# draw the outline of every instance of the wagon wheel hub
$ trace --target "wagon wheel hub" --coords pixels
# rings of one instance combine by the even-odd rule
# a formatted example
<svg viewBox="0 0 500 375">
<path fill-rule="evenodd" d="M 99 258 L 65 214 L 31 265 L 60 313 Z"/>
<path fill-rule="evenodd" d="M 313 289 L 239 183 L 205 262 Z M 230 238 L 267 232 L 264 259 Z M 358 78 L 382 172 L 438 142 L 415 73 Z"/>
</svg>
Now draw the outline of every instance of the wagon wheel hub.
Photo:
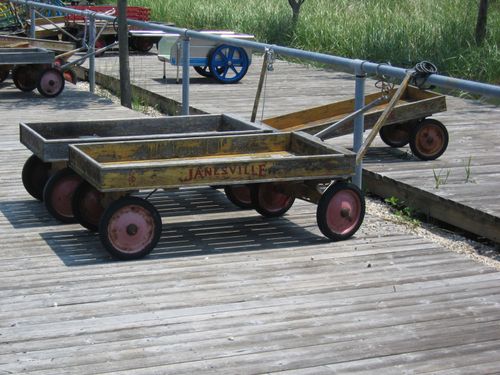
<svg viewBox="0 0 500 375">
<path fill-rule="evenodd" d="M 425 140 L 425 142 L 429 145 L 431 145 L 434 141 L 434 136 L 433 138 L 432 134 L 428 133 L 424 133 L 423 136 Z"/>
<path fill-rule="evenodd" d="M 351 221 L 352 219 L 351 214 L 351 210 L 348 208 L 345 207 L 340 210 L 340 216 L 343 218 L 347 219 Z"/>
<path fill-rule="evenodd" d="M 131 236 L 137 234 L 138 230 L 138 229 L 137 225 L 133 224 L 129 224 L 126 228 L 126 233 Z"/>
</svg>

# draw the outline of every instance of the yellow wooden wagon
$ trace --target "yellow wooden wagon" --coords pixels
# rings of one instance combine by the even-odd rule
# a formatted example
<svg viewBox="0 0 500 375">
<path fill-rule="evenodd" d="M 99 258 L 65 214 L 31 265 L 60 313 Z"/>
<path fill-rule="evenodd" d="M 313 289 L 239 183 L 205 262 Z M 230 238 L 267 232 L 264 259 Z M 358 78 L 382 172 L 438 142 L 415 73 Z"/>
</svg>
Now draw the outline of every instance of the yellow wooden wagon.
<svg viewBox="0 0 500 375">
<path fill-rule="evenodd" d="M 69 166 L 86 181 L 74 198 L 75 214 L 95 223 L 97 217 L 100 238 L 105 248 L 114 256 L 120 259 L 136 259 L 146 255 L 157 245 L 162 228 L 161 218 L 155 207 L 149 201 L 129 194 L 137 191 L 161 188 L 166 189 L 190 186 L 226 186 L 226 193 L 230 199 L 245 203 L 245 197 L 239 194 L 250 194 L 251 206 L 264 216 L 271 217 L 284 215 L 297 197 L 317 204 L 317 221 L 322 234 L 333 240 L 343 240 L 349 238 L 357 231 L 363 220 L 365 209 L 364 198 L 358 187 L 346 181 L 354 174 L 356 154 L 345 149 L 328 145 L 305 133 L 284 132 L 258 134 L 160 140 L 71 145 L 69 152 Z"/>
<path fill-rule="evenodd" d="M 409 86 L 395 105 L 380 131 L 380 137 L 389 147 L 402 147 L 409 144 L 413 154 L 422 160 L 432 160 L 437 158 L 445 152 L 448 144 L 448 133 L 445 126 L 439 120 L 428 118 L 432 115 L 439 112 L 446 111 L 446 101 L 443 95 Z M 302 131 L 312 134 L 319 132 L 335 123 L 340 124 L 329 132 L 328 138 L 345 135 L 353 132 L 353 121 L 341 122 L 346 116 L 354 112 L 355 107 L 354 99 L 350 99 L 266 119 L 262 122 L 280 131 Z M 383 100 L 364 114 L 365 129 L 371 129 L 385 108 L 390 98 L 394 94 L 395 88 L 388 93 L 387 98 Z M 365 96 L 365 103 L 369 104 L 381 98 L 385 93 L 380 92 Z"/>
</svg>

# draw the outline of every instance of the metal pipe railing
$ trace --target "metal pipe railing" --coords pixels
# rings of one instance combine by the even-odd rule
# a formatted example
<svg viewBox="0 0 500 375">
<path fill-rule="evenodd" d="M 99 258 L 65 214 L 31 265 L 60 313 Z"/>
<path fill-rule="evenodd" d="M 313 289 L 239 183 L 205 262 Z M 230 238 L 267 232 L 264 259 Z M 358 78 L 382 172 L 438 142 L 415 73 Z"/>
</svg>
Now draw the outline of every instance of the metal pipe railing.
<svg viewBox="0 0 500 375">
<path fill-rule="evenodd" d="M 355 75 L 355 111 L 364 107 L 364 95 L 365 79 L 367 74 L 391 77 L 397 79 L 403 79 L 411 69 L 398 68 L 387 64 L 380 64 L 362 60 L 354 59 L 274 45 L 239 39 L 231 39 L 216 35 L 199 32 L 192 30 L 128 19 L 127 24 L 149 30 L 155 30 L 179 34 L 183 41 L 183 101 L 182 106 L 184 114 L 189 114 L 189 38 L 195 38 L 224 43 L 263 52 L 270 50 L 281 55 L 318 62 L 336 67 Z M 426 84 L 433 85 L 442 88 L 460 90 L 489 97 L 500 98 L 500 86 L 444 76 L 437 74 L 430 74 L 426 79 Z M 63 13 L 81 15 L 92 20 L 99 19 L 113 22 L 116 18 L 105 14 L 62 7 L 25 0 L 10 0 L 14 3 L 27 5 L 28 7 L 49 9 L 59 11 Z M 357 154 L 363 141 L 364 123 L 364 117 L 360 114 L 354 119 L 353 149 Z M 361 178 L 362 166 L 360 162 L 357 166 L 354 182 L 361 187 Z M 89 72 L 89 81 L 93 80 L 95 72 Z M 93 62 L 91 58 L 89 70 L 93 69 Z M 93 91 L 93 81 L 90 85 Z"/>
<path fill-rule="evenodd" d="M 89 42 L 88 46 L 89 62 L 89 76 L 88 74 L 89 86 L 90 92 L 95 93 L 95 53 L 96 31 L 96 17 L 92 14 L 88 16 L 89 22 Z"/>
<path fill-rule="evenodd" d="M 182 36 L 210 40 L 228 43 L 237 46 L 244 47 L 263 52 L 267 49 L 271 49 L 276 53 L 287 56 L 310 60 L 336 66 L 354 72 L 358 69 L 362 72 L 369 74 L 385 75 L 395 78 L 401 79 L 405 76 L 408 69 L 395 67 L 385 64 L 379 64 L 357 59 L 353 59 L 281 46 L 273 45 L 246 40 L 225 38 L 218 35 L 213 35 L 192 30 L 128 19 L 127 22 L 129 25 L 136 26 L 149 30 L 157 30 L 172 33 L 176 33 Z M 443 76 L 438 74 L 431 74 L 427 79 L 426 83 L 444 88 L 462 90 L 481 95 L 490 96 L 500 98 L 500 86 Z M 86 10 L 84 11 L 26 0 L 10 0 L 14 3 L 23 4 L 33 7 L 55 10 L 65 13 L 86 16 L 92 15 L 96 19 L 114 21 L 116 17 Z"/>
</svg>

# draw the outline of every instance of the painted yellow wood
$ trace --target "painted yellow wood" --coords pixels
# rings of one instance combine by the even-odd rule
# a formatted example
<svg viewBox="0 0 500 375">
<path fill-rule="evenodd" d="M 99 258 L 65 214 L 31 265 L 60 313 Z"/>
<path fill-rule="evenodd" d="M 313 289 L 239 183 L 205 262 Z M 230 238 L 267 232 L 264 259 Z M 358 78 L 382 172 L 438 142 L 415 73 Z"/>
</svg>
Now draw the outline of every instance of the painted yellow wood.
<svg viewBox="0 0 500 375">
<path fill-rule="evenodd" d="M 307 180 L 349 176 L 353 174 L 355 154 L 342 148 L 329 146 L 306 134 L 288 133 L 271 133 L 267 134 L 155 141 L 146 141 L 73 145 L 70 149 L 69 165 L 98 189 L 102 191 L 112 191 L 191 186 L 245 183 L 256 182 Z"/>
<path fill-rule="evenodd" d="M 263 120 L 264 123 L 277 129 L 288 129 L 295 126 L 307 124 L 316 121 L 320 121 L 330 117 L 333 117 L 346 114 L 350 112 L 354 111 L 354 99 L 348 99 L 350 100 L 341 101 L 300 111 L 284 115 L 266 119 Z M 381 93 L 376 93 L 365 96 L 366 103 L 368 103 L 379 97 Z"/>
<path fill-rule="evenodd" d="M 189 186 L 199 186 L 216 184 L 235 183 L 267 182 L 272 181 L 292 181 L 333 177 L 331 171 L 335 171 L 335 175 L 346 176 L 352 174 L 352 167 L 347 164 L 343 158 L 319 158 L 315 160 L 289 160 L 285 161 L 293 168 L 285 168 L 284 163 L 262 160 L 253 162 L 247 161 L 240 161 L 220 163 L 207 163 L 176 166 L 172 165 L 142 168 L 116 168 L 109 171 L 102 169 L 99 190 L 106 191 L 144 189 L 151 188 Z M 320 164 L 324 167 L 319 169 Z"/>
<path fill-rule="evenodd" d="M 192 161 L 209 162 L 213 160 L 227 159 L 232 160 L 241 160 L 252 159 L 267 158 L 271 159 L 276 158 L 284 158 L 293 156 L 296 154 L 286 151 L 277 151 L 273 152 L 266 152 L 246 153 L 236 154 L 236 153 L 225 155 L 207 155 L 203 156 L 183 157 L 181 161 Z M 161 163 L 163 159 L 147 159 L 143 160 L 132 160 L 112 161 L 108 161 L 100 164 L 104 166 L 125 165 L 138 165 L 145 164 L 152 165 L 155 163 Z"/>
<path fill-rule="evenodd" d="M 265 124 L 282 131 L 304 131 L 313 134 L 342 119 L 354 111 L 354 100 L 351 99 L 343 101 L 337 102 L 262 120 Z M 387 119 L 385 125 L 394 124 L 427 117 L 435 113 L 446 111 L 446 101 L 444 96 L 432 92 L 410 87 L 397 102 L 395 107 L 390 115 Z M 377 106 L 365 113 L 365 129 L 371 129 L 384 110 L 388 102 L 388 100 Z M 342 126 L 332 133 L 331 137 L 339 136 L 353 132 L 353 125 L 352 121 Z M 379 92 L 365 96 L 365 103 L 367 104 L 383 95 Z M 395 89 L 389 94 L 394 95 Z"/>
<path fill-rule="evenodd" d="M 255 137 L 251 135 L 238 137 L 187 138 L 174 140 L 140 141 L 128 142 L 119 142 L 83 145 L 81 147 L 88 155 L 97 161 L 102 163 L 107 162 L 153 160 L 168 158 L 173 159 L 178 158 L 201 157 L 209 155 L 226 155 L 229 157 L 237 153 L 245 152 L 251 149 L 254 153 L 263 152 L 274 152 L 286 150 L 291 136 L 284 134 L 273 134 L 273 136 L 267 137 Z"/>
</svg>

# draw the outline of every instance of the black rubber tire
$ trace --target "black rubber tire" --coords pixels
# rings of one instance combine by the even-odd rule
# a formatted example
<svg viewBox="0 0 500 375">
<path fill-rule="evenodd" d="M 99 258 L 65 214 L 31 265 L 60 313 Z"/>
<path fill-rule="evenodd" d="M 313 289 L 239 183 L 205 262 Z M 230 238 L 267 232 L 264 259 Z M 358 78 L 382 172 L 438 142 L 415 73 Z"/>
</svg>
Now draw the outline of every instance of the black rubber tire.
<svg viewBox="0 0 500 375">
<path fill-rule="evenodd" d="M 52 165 L 49 163 L 44 162 L 34 154 L 28 158 L 24 164 L 22 171 L 22 182 L 24 187 L 29 194 L 34 198 L 40 201 L 44 200 L 43 199 L 43 194 L 44 188 L 50 176 L 50 172 Z"/>
<path fill-rule="evenodd" d="M 45 186 L 43 193 L 43 198 L 44 204 L 48 212 L 56 219 L 64 223 L 75 223 L 76 221 L 72 209 L 72 202 L 74 193 L 82 181 L 81 177 L 68 167 L 60 170 L 50 177 Z M 59 190 L 62 183 L 69 183 L 69 189 L 62 191 Z"/>
<path fill-rule="evenodd" d="M 224 191 L 229 201 L 235 205 L 243 209 L 250 209 L 254 208 L 251 197 L 251 188 L 247 185 L 229 185 L 224 187 Z"/>
<path fill-rule="evenodd" d="M 1 65 L 0 68 L 0 83 L 4 81 L 8 78 L 10 72 L 10 68 L 12 68 L 8 65 Z"/>
<path fill-rule="evenodd" d="M 385 144 L 393 148 L 397 148 L 406 146 L 409 142 L 410 134 L 410 124 L 406 123 L 400 123 L 398 124 L 393 124 L 382 127 L 379 132 L 380 137 Z"/>
<path fill-rule="evenodd" d="M 210 70 L 209 66 L 193 66 L 193 68 L 199 75 L 209 78 L 214 76 Z"/>
<path fill-rule="evenodd" d="M 448 145 L 449 137 L 447 129 L 440 121 L 433 119 L 425 119 L 413 126 L 410 137 L 410 147 L 413 154 L 418 158 L 425 161 L 436 159 L 444 153 Z"/>
<path fill-rule="evenodd" d="M 365 202 L 364 195 L 357 186 L 351 183 L 342 182 L 338 182 L 329 186 L 320 199 L 318 203 L 316 216 L 319 229 L 326 237 L 334 241 L 346 240 L 356 233 L 363 221 L 365 213 Z M 331 204 L 336 195 L 347 191 L 351 198 L 354 198 L 355 204 L 357 204 L 357 217 L 355 222 L 344 230 L 340 231 L 336 228 L 332 228 L 332 215 L 339 214 L 341 221 L 349 212 L 343 213 L 341 208 L 340 212 L 336 211 L 337 207 L 332 207 Z"/>
<path fill-rule="evenodd" d="M 72 208 L 75 219 L 78 223 L 90 231 L 97 232 L 99 228 L 99 223 L 105 208 L 99 203 L 104 193 L 101 193 L 86 181 L 83 181 L 74 192 L 72 200 Z M 92 208 L 97 209 L 98 215 L 93 215 L 89 211 L 89 207 L 84 205 L 89 203 L 89 198 L 91 204 L 96 203 Z"/>
<path fill-rule="evenodd" d="M 279 184 L 269 183 L 264 183 L 260 184 L 250 184 L 252 205 L 257 212 L 263 216 L 268 217 L 276 217 L 283 216 L 292 206 L 295 200 L 295 197 L 285 194 L 279 192 Z M 272 202 L 276 198 L 283 200 L 282 205 L 278 204 L 277 208 L 271 207 Z M 268 202 L 270 198 L 271 202 Z"/>
<path fill-rule="evenodd" d="M 15 85 L 18 89 L 24 92 L 28 92 L 32 91 L 36 88 L 39 81 L 40 73 L 40 69 L 34 66 L 30 65 L 19 65 L 14 67 L 12 71 L 12 78 Z"/>
<path fill-rule="evenodd" d="M 149 52 L 153 47 L 155 45 L 154 41 L 151 41 L 150 39 L 142 37 L 131 37 L 129 40 L 129 44 L 131 49 L 138 52 L 145 53 Z"/>
<path fill-rule="evenodd" d="M 37 89 L 40 94 L 48 98 L 52 98 L 57 96 L 64 90 L 65 84 L 65 80 L 63 75 L 59 69 L 55 68 L 46 68 L 41 74 L 39 80 L 37 84 Z M 46 77 L 52 77 L 52 79 L 46 80 Z"/>
<path fill-rule="evenodd" d="M 145 200 L 137 197 L 128 196 L 119 199 L 111 204 L 105 211 L 101 218 L 99 225 L 99 235 L 102 243 L 106 250 L 114 257 L 121 260 L 132 260 L 142 258 L 150 253 L 154 248 L 160 239 L 162 228 L 161 218 L 157 210 L 152 204 Z M 126 251 L 117 247 L 118 245 L 117 241 L 110 239 L 110 233 L 117 234 L 126 232 L 126 236 L 134 236 L 138 233 L 128 233 L 129 227 L 136 224 L 131 222 L 123 231 L 114 230 L 109 227 L 122 211 L 127 209 L 134 210 L 140 210 L 148 214 L 148 218 L 153 226 L 150 240 L 140 249 L 133 251 Z M 134 230 L 137 230 L 136 225 Z"/>
</svg>

